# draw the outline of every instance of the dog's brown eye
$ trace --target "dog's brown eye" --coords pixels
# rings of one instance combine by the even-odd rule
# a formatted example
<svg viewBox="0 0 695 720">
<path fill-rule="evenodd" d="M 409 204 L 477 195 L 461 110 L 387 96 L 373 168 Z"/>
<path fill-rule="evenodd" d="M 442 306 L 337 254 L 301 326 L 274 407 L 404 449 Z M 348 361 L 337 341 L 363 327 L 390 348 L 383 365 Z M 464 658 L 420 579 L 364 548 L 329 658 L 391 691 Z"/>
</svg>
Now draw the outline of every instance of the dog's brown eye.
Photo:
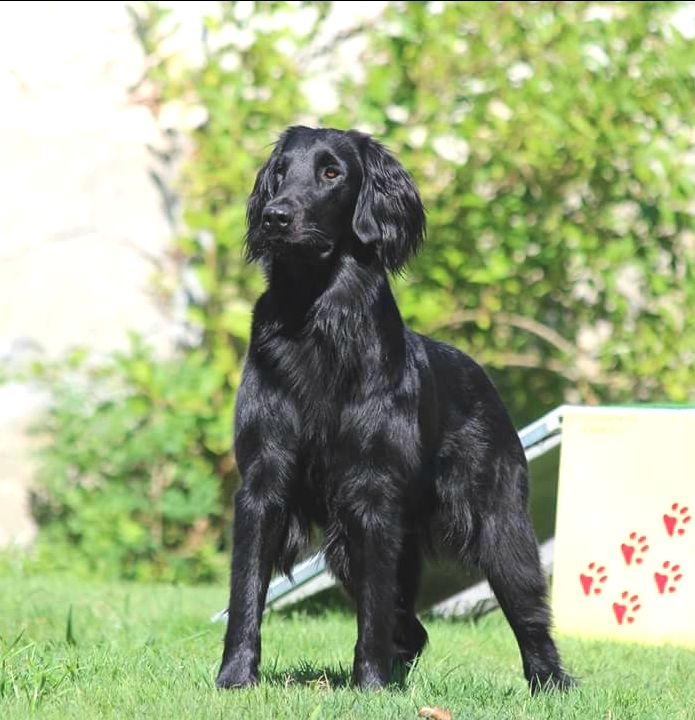
<svg viewBox="0 0 695 720">
<path fill-rule="evenodd" d="M 340 173 L 338 169 L 334 167 L 326 167 L 323 172 L 323 177 L 326 179 L 332 180 L 338 177 Z"/>
</svg>

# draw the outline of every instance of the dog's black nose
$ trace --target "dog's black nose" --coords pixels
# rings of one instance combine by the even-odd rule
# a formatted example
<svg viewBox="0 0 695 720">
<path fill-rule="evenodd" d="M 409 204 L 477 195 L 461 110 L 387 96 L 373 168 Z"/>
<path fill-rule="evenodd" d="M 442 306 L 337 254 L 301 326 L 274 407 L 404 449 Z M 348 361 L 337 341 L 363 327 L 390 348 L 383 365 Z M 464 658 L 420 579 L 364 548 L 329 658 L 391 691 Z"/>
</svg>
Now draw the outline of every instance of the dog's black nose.
<svg viewBox="0 0 695 720">
<path fill-rule="evenodd" d="M 269 206 L 264 209 L 262 215 L 263 227 L 268 230 L 272 230 L 281 231 L 286 229 L 292 221 L 292 212 L 285 206 Z"/>
</svg>

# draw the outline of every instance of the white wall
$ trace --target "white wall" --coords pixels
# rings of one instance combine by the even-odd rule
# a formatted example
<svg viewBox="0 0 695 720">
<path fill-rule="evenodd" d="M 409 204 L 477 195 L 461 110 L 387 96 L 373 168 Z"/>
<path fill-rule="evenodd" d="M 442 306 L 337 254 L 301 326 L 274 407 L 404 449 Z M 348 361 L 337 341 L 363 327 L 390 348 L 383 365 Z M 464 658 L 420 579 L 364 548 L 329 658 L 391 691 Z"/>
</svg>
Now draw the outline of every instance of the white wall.
<svg viewBox="0 0 695 720">
<path fill-rule="evenodd" d="M 7 2 L 0 4 L 0 332 L 0 362 L 6 362 L 29 348 L 54 358 L 75 345 L 88 345 L 100 353 L 125 346 L 130 328 L 143 332 L 161 353 L 170 349 L 175 328 L 166 308 L 159 308 L 151 294 L 152 258 L 161 258 L 171 233 L 159 195 L 147 172 L 154 164 L 145 146 L 162 144 L 157 128 L 147 109 L 130 103 L 127 90 L 143 73 L 143 58 L 123 2 Z M 36 399 L 25 387 L 0 387 L 0 543 L 30 541 L 32 530 L 26 511 L 26 488 L 30 475 L 24 426 L 36 408 Z"/>
</svg>

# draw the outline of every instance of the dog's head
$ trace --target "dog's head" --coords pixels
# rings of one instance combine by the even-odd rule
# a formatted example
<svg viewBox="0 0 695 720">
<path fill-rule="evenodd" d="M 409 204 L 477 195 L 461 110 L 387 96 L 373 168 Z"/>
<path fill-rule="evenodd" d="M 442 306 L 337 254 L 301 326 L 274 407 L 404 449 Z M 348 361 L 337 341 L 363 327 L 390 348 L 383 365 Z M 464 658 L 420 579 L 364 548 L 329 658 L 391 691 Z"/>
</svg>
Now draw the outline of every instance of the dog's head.
<svg viewBox="0 0 695 720">
<path fill-rule="evenodd" d="M 292 258 L 312 262 L 326 262 L 341 252 L 352 252 L 362 257 L 375 256 L 388 271 L 399 271 L 419 248 L 425 233 L 425 214 L 416 186 L 401 164 L 381 145 L 369 136 L 360 132 L 299 127 L 291 127 L 282 135 L 273 152 L 258 174 L 248 205 L 247 254 L 250 260 L 278 258 Z"/>
</svg>

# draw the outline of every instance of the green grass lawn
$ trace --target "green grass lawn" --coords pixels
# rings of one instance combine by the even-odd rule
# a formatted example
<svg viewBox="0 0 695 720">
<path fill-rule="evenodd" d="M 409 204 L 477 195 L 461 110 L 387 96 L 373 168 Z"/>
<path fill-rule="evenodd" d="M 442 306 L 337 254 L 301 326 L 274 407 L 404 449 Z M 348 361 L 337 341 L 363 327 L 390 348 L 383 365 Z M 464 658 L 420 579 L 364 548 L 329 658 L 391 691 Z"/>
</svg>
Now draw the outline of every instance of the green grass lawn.
<svg viewBox="0 0 695 720">
<path fill-rule="evenodd" d="M 475 623 L 428 620 L 431 645 L 403 688 L 363 694 L 348 686 L 355 632 L 355 619 L 349 611 L 274 613 L 264 623 L 263 681 L 258 689 L 218 692 L 213 683 L 220 654 L 223 626 L 210 624 L 210 615 L 225 603 L 225 588 L 186 588 L 117 584 L 91 584 L 64 578 L 0 575 L 0 719 L 5 720 L 33 717 L 88 720 L 106 718 L 223 718 L 227 719 L 332 718 L 378 719 L 417 718 L 417 709 L 427 704 L 448 708 L 457 720 L 545 718 L 672 720 L 695 717 L 695 652 L 672 648 L 646 648 L 559 638 L 568 669 L 582 678 L 581 690 L 530 698 L 522 677 L 518 654 L 510 632 L 498 611 Z"/>
</svg>

